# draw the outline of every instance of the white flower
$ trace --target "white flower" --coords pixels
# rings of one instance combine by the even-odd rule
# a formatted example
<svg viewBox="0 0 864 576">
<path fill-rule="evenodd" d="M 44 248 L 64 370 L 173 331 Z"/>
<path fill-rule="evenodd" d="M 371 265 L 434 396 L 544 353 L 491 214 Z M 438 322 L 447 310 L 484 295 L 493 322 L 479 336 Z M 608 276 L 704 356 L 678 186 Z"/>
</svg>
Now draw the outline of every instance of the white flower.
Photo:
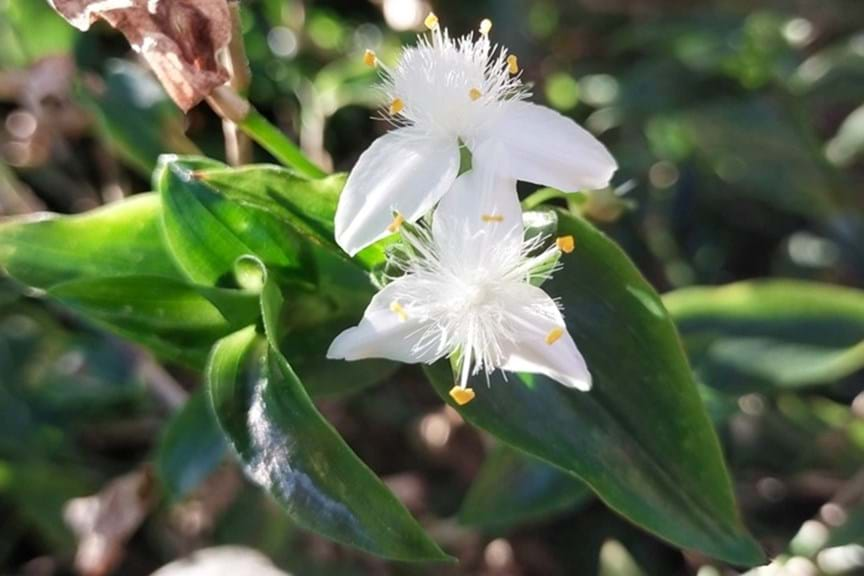
<svg viewBox="0 0 864 576">
<path fill-rule="evenodd" d="M 460 404 L 473 398 L 473 392 L 467 389 L 469 376 L 484 371 L 487 375 L 497 369 L 545 374 L 567 386 L 588 391 L 592 377 L 565 326 L 559 307 L 542 289 L 531 284 L 531 280 L 551 274 L 549 263 L 560 255 L 557 245 L 540 252 L 543 238 L 523 239 L 520 207 L 515 192 L 515 181 L 471 171 L 459 177 L 436 211 L 430 231 L 425 225 L 403 230 L 404 249 L 390 261 L 405 273 L 388 284 L 372 299 L 360 324 L 341 333 L 331 345 L 327 358 L 351 360 L 383 358 L 410 363 L 431 363 L 457 354 L 461 361 L 459 384 L 451 393 Z"/>
<path fill-rule="evenodd" d="M 430 34 L 419 37 L 417 46 L 405 48 L 399 63 L 392 70 L 380 63 L 372 52 L 366 54 L 367 63 L 379 65 L 384 78 L 383 89 L 389 100 L 387 115 L 397 128 L 377 140 L 362 154 L 349 177 L 339 203 L 335 221 L 336 240 L 350 255 L 392 232 L 391 219 L 395 211 L 412 223 L 429 211 L 451 187 L 460 167 L 460 141 L 471 150 L 475 166 L 479 161 L 491 166 L 503 176 L 558 188 L 568 192 L 606 187 L 618 165 L 599 140 L 569 119 L 548 108 L 526 102 L 529 91 L 521 82 L 516 57 L 489 42 L 488 33 L 491 24 L 485 20 L 479 35 L 471 34 L 456 40 L 438 26 L 436 18 L 429 16 Z"/>
</svg>

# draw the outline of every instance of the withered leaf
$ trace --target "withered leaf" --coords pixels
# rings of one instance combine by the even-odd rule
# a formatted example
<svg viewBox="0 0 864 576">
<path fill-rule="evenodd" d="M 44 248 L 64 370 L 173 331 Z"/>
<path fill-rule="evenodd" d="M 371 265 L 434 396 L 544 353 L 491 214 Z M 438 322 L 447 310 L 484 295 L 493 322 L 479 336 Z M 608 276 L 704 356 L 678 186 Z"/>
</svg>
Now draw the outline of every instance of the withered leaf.
<svg viewBox="0 0 864 576">
<path fill-rule="evenodd" d="M 187 111 L 228 80 L 229 74 L 218 58 L 218 53 L 229 44 L 232 29 L 227 0 L 48 0 L 57 12 L 74 26 L 86 31 L 93 22 L 101 19 L 123 33 L 134 50 L 141 54 L 153 70 L 170 96 L 182 110 Z"/>
</svg>

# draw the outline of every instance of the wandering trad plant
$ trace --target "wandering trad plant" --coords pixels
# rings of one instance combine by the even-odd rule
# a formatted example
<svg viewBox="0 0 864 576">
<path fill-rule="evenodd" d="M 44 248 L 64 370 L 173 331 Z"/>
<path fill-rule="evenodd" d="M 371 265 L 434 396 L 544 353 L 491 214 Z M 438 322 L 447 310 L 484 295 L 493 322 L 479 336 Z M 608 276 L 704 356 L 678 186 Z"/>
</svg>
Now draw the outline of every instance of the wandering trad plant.
<svg viewBox="0 0 864 576">
<path fill-rule="evenodd" d="M 11 277 L 101 326 L 201 372 L 210 409 L 250 478 L 274 496 L 297 525 L 387 559 L 447 561 L 447 556 L 317 410 L 309 396 L 357 390 L 394 376 L 393 363 L 335 361 L 379 358 L 421 364 L 436 393 L 479 429 L 581 481 L 616 512 L 676 545 L 739 564 L 758 564 L 763 555 L 740 521 L 715 432 L 702 405 L 674 325 L 658 295 L 614 242 L 572 212 L 550 205 L 523 215 L 516 181 L 547 185 L 569 192 L 607 187 L 618 165 L 602 143 L 570 119 L 529 101 L 516 56 L 490 42 L 491 22 L 483 20 L 478 33 L 454 40 L 432 14 L 425 20 L 429 30 L 390 68 L 369 50 L 362 59 L 382 72 L 387 118 L 397 127 L 372 144 L 348 175 L 326 175 L 234 90 L 208 81 L 239 66 L 221 66 L 228 27 L 194 2 L 53 0 L 59 12 L 83 28 L 97 16 L 120 28 L 134 44 L 147 44 L 146 60 L 206 72 L 207 82 L 166 86 L 184 109 L 203 99 L 285 165 L 227 166 L 210 158 L 165 155 L 153 173 L 153 191 L 84 215 L 15 220 L 0 224 L 0 265 Z M 471 385 L 481 373 L 493 387 L 479 395 Z M 160 78 L 178 80 L 173 68 L 156 70 Z M 471 169 L 461 167 L 462 152 L 470 153 Z M 163 478 L 171 478 L 172 466 L 159 464 Z M 540 233 L 523 222 L 543 221 Z M 372 278 L 386 280 L 376 295 Z M 158 31 L 163 43 L 146 43 Z"/>
</svg>

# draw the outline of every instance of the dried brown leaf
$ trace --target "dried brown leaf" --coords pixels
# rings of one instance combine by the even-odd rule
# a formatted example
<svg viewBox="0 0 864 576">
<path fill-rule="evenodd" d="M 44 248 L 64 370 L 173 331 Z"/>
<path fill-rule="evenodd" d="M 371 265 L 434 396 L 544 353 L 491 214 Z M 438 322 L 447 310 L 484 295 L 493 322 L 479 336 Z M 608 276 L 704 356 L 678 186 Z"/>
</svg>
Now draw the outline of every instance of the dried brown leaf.
<svg viewBox="0 0 864 576">
<path fill-rule="evenodd" d="M 95 20 L 103 20 L 124 34 L 132 47 L 148 62 L 170 96 L 182 110 L 187 111 L 228 80 L 230 76 L 217 55 L 229 44 L 231 36 L 231 19 L 226 0 L 49 0 L 55 10 L 75 27 L 86 31 Z"/>
</svg>

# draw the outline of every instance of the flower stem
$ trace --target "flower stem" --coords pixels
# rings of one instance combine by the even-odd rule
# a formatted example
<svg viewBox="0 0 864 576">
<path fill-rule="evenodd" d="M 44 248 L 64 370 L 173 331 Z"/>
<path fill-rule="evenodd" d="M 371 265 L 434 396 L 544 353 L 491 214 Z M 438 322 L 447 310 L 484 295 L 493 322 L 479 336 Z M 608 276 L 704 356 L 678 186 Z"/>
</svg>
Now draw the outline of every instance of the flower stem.
<svg viewBox="0 0 864 576">
<path fill-rule="evenodd" d="M 244 119 L 238 122 L 238 126 L 254 140 L 269 152 L 278 160 L 285 165 L 293 168 L 306 177 L 318 179 L 327 176 L 325 172 L 306 157 L 297 146 L 255 109 L 250 107 Z"/>
<path fill-rule="evenodd" d="M 213 110 L 221 117 L 234 123 L 241 130 L 270 153 L 284 165 L 293 168 L 300 174 L 306 177 L 314 179 L 322 178 L 328 174 L 307 158 L 297 146 L 286 137 L 284 133 L 272 124 L 263 116 L 242 96 L 226 84 L 212 91 L 207 100 Z"/>
</svg>

